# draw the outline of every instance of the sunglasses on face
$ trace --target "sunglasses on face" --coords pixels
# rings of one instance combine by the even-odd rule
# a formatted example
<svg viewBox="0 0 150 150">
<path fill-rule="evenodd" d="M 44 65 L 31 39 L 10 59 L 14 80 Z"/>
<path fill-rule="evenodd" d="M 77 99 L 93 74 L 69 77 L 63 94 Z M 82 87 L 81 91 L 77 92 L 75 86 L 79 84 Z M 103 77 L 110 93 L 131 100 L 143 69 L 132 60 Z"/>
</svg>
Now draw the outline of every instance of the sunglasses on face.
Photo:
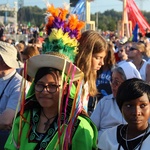
<svg viewBox="0 0 150 150">
<path fill-rule="evenodd" d="M 136 48 L 132 47 L 131 46 L 129 50 L 131 51 L 138 50 Z"/>
</svg>

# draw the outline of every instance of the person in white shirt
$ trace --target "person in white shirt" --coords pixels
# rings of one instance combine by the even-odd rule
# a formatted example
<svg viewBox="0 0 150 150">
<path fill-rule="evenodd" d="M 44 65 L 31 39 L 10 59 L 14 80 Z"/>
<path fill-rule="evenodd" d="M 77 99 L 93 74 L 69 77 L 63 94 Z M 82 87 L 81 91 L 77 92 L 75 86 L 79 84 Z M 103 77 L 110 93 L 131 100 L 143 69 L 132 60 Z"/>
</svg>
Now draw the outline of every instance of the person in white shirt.
<svg viewBox="0 0 150 150">
<path fill-rule="evenodd" d="M 150 56 L 150 51 L 146 45 L 144 43 L 140 42 L 136 43 L 138 42 L 132 42 L 132 46 L 130 48 L 128 53 L 128 57 L 136 67 L 138 71 L 139 71 L 142 78 L 144 80 L 149 83 L 150 83 L 150 65 L 147 61 L 146 62 L 143 58 L 144 55 L 148 57 Z"/>
<path fill-rule="evenodd" d="M 97 127 L 98 131 L 98 148 L 99 146 L 99 140 L 102 133 L 107 129 L 115 126 L 121 123 L 125 123 L 126 122 L 123 117 L 116 102 L 116 96 L 118 88 L 125 80 L 132 78 L 141 78 L 140 74 L 139 73 L 133 63 L 129 62 L 125 62 L 123 63 L 117 67 L 112 70 L 112 79 L 111 83 L 112 93 L 111 95 L 105 96 L 101 99 L 100 100 L 97 105 L 90 118 L 94 122 Z"/>
<path fill-rule="evenodd" d="M 99 146 L 100 150 L 149 150 L 150 132 L 149 118 L 150 116 L 150 85 L 140 79 L 135 78 L 127 80 L 121 84 L 118 90 L 116 98 L 117 104 L 119 108 L 127 123 L 128 124 L 122 124 L 109 129 L 103 132 L 99 140 Z"/>
</svg>

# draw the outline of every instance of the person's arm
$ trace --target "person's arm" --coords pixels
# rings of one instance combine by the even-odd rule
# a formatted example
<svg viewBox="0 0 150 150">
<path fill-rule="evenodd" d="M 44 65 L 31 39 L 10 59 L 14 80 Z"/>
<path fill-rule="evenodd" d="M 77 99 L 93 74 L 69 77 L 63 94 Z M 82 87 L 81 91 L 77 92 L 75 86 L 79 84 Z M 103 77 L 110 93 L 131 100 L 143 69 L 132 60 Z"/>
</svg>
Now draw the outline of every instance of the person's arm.
<svg viewBox="0 0 150 150">
<path fill-rule="evenodd" d="M 84 117 L 80 117 L 80 122 L 73 137 L 72 142 L 71 150 L 97 150 L 97 144 L 98 132 L 96 127 L 88 117 L 82 118 Z"/>
<path fill-rule="evenodd" d="M 92 121 L 93 121 L 99 131 L 100 129 L 101 115 L 101 110 L 102 112 L 101 107 L 101 99 L 96 106 L 95 110 L 93 112 L 90 117 Z"/>
<path fill-rule="evenodd" d="M 10 130 L 12 126 L 13 119 L 15 114 L 15 110 L 13 110 L 8 108 L 1 114 L 0 115 L 0 130 Z"/>
<path fill-rule="evenodd" d="M 31 116 L 30 115 L 30 111 L 27 111 L 26 113 L 25 111 L 23 115 L 25 119 L 22 118 L 21 120 L 20 115 L 17 115 L 17 116 L 14 121 L 13 124 L 13 128 L 12 128 L 10 133 L 5 144 L 4 149 L 7 150 L 27 150 L 31 149 L 29 150 L 34 150 L 35 147 L 37 143 L 35 142 L 29 142 L 29 138 L 28 135 L 31 128 L 30 124 L 30 120 Z M 21 122 L 21 128 L 20 125 L 20 120 Z M 21 136 L 20 134 L 21 132 Z"/>
<path fill-rule="evenodd" d="M 4 94 L 1 100 L 2 104 L 2 113 L 0 115 L 0 130 L 7 130 L 11 129 L 12 124 L 14 116 L 15 116 L 16 109 L 18 104 L 20 93 L 21 79 L 15 78 L 14 79 L 12 84 L 10 81 L 10 84 L 4 93 Z"/>
</svg>

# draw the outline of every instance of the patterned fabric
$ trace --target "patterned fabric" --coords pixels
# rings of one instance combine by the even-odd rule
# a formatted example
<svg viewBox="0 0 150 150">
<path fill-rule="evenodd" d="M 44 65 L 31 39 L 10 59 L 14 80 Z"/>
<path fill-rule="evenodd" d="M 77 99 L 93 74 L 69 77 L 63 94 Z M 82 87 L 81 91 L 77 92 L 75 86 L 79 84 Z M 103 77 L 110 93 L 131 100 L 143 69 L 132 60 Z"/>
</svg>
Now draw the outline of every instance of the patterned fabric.
<svg viewBox="0 0 150 150">
<path fill-rule="evenodd" d="M 22 150 L 26 150 L 24 149 L 31 150 L 59 150 L 59 146 L 57 143 L 58 136 L 57 123 L 56 125 L 57 116 L 55 119 L 48 130 L 45 134 L 41 134 L 37 133 L 35 127 L 39 118 L 38 115 L 40 111 L 38 109 L 33 111 L 31 110 L 26 110 L 23 117 L 27 119 L 22 122 L 22 132 L 20 145 L 18 148 L 14 143 L 18 141 L 18 129 L 20 116 L 17 117 L 15 121 L 14 130 L 12 131 L 11 132 L 9 137 L 5 145 L 5 150 L 18 150 L 16 149 Z M 89 150 L 96 150 L 97 148 L 97 130 L 95 126 L 91 121 L 90 119 L 84 116 L 79 116 L 76 122 L 72 131 L 72 141 L 71 145 L 69 145 L 68 149 L 71 150 L 84 150 L 82 149 Z M 67 125 L 61 126 L 62 129 L 64 126 L 64 132 L 62 132 L 61 141 L 62 143 L 63 138 Z M 35 126 L 34 126 L 29 123 L 31 118 L 34 123 L 35 123 Z"/>
<path fill-rule="evenodd" d="M 47 133 L 39 133 L 36 131 L 36 127 L 37 128 L 40 117 L 40 110 L 38 109 L 35 109 L 31 110 L 31 123 L 32 121 L 31 129 L 29 135 L 29 142 L 37 143 L 36 148 L 34 149 L 38 149 L 45 150 L 48 144 L 52 139 L 56 133 L 58 129 L 57 121 L 58 117 L 57 115 L 52 123 L 51 125 L 50 123 L 49 129 L 45 132 Z M 77 120 L 74 127 L 74 131 L 73 136 L 79 123 L 79 120 Z M 63 115 L 62 118 L 64 118 Z M 63 123 L 63 120 L 62 121 Z"/>
<path fill-rule="evenodd" d="M 111 75 L 112 74 L 111 70 L 106 70 L 108 71 L 103 71 L 99 76 L 97 79 L 96 84 L 98 90 L 101 94 L 101 97 L 99 98 L 103 98 L 102 97 L 107 95 L 112 94 L 111 85 L 110 87 Z"/>
</svg>

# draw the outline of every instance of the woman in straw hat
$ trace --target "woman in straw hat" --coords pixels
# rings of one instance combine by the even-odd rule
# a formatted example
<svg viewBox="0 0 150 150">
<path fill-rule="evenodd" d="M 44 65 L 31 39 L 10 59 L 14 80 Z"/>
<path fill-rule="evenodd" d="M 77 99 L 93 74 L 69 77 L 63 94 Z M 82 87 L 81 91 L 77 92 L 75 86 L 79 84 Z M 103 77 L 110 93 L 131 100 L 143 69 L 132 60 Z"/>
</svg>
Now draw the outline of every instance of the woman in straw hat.
<svg viewBox="0 0 150 150">
<path fill-rule="evenodd" d="M 80 97 L 82 91 L 83 75 L 82 71 L 73 64 L 73 61 L 75 57 L 78 44 L 77 40 L 80 36 L 80 31 L 84 24 L 83 22 L 79 21 L 76 15 L 68 15 L 68 9 L 55 8 L 53 5 L 49 5 L 47 11 L 47 21 L 46 25 L 47 37 L 43 46 L 43 54 L 31 57 L 27 62 L 27 71 L 30 76 L 34 78 L 34 80 L 28 93 L 26 100 L 22 99 L 20 113 L 16 116 L 11 133 L 6 143 L 5 148 L 7 150 L 22 150 L 26 149 L 31 150 L 45 150 L 47 149 L 52 150 L 56 149 L 67 150 L 90 150 L 97 149 L 96 145 L 97 139 L 97 130 L 95 126 L 88 117 L 87 117 L 82 108 Z"/>
</svg>

